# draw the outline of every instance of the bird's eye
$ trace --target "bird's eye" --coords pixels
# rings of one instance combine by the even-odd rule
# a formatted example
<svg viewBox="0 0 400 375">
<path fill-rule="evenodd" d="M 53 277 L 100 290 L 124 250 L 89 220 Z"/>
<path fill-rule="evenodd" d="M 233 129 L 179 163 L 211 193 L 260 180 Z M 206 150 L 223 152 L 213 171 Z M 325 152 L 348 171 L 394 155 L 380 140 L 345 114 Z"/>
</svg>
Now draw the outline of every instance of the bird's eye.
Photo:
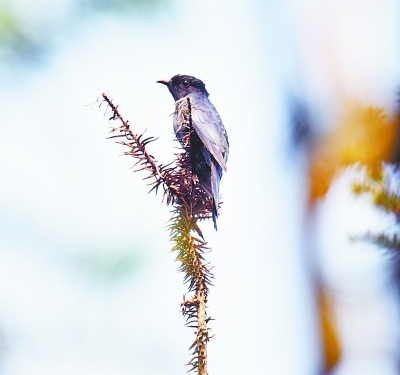
<svg viewBox="0 0 400 375">
<path fill-rule="evenodd" d="M 186 88 L 190 86 L 190 84 L 187 80 L 183 80 L 182 83 L 183 86 L 186 87 Z"/>
</svg>

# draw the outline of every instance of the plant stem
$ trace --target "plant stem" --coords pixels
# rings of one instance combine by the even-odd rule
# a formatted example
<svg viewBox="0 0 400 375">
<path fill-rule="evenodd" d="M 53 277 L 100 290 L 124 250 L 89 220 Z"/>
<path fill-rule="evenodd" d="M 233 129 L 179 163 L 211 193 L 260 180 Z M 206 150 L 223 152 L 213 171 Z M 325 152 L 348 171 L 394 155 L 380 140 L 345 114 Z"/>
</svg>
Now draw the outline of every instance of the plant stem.
<svg viewBox="0 0 400 375">
<path fill-rule="evenodd" d="M 196 296 L 198 300 L 198 314 L 197 312 L 198 328 L 197 336 L 198 340 L 198 354 L 199 358 L 198 367 L 198 375 L 207 375 L 207 350 L 208 332 L 206 320 L 206 294 L 202 285 L 198 291 L 197 290 Z"/>
</svg>

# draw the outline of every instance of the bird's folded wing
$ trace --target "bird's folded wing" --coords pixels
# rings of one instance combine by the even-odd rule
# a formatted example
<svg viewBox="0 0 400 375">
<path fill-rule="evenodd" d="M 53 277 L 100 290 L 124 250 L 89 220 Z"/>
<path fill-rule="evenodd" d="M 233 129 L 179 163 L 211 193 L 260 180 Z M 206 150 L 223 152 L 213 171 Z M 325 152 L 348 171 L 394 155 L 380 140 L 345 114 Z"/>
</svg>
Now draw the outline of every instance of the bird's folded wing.
<svg viewBox="0 0 400 375">
<path fill-rule="evenodd" d="M 191 115 L 194 129 L 204 145 L 213 156 L 221 167 L 226 171 L 226 161 L 224 156 L 227 152 L 228 144 L 226 132 L 219 115 L 216 109 L 208 99 L 208 98 L 202 95 L 189 95 L 191 102 Z"/>
</svg>

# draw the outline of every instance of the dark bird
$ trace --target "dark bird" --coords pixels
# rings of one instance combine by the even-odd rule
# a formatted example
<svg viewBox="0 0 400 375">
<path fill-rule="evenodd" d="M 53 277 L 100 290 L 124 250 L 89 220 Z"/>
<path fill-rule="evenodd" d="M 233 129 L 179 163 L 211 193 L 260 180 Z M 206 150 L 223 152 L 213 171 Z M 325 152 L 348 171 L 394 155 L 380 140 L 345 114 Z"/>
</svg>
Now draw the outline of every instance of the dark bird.
<svg viewBox="0 0 400 375">
<path fill-rule="evenodd" d="M 222 172 L 226 170 L 226 164 L 228 156 L 229 147 L 228 136 L 217 110 L 208 98 L 209 94 L 206 89 L 204 84 L 201 80 L 191 76 L 177 74 L 168 81 L 160 80 L 156 82 L 166 85 L 171 93 L 175 101 L 176 109 L 174 116 L 174 129 L 177 139 L 180 140 L 184 135 L 181 133 L 183 117 L 177 115 L 178 109 L 182 102 L 181 98 L 190 98 L 190 115 L 195 134 L 191 138 L 191 147 L 192 169 L 193 173 L 198 177 L 199 183 L 202 188 L 213 201 L 213 209 L 212 211 L 214 226 L 217 231 L 216 220 L 218 216 L 219 189 Z"/>
</svg>

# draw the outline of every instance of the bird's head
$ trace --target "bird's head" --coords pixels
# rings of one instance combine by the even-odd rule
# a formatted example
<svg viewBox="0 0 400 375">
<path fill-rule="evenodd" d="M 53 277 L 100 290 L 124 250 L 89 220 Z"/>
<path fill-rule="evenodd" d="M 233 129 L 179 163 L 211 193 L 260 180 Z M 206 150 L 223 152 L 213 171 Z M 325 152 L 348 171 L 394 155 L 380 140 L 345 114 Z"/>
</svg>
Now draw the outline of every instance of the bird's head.
<svg viewBox="0 0 400 375">
<path fill-rule="evenodd" d="M 168 81 L 162 80 L 156 81 L 159 83 L 165 84 L 168 88 L 172 95 L 175 101 L 176 101 L 192 93 L 201 93 L 208 97 L 209 95 L 205 87 L 205 85 L 201 80 L 196 78 L 192 76 L 185 75 L 181 75 L 177 74 Z"/>
</svg>

